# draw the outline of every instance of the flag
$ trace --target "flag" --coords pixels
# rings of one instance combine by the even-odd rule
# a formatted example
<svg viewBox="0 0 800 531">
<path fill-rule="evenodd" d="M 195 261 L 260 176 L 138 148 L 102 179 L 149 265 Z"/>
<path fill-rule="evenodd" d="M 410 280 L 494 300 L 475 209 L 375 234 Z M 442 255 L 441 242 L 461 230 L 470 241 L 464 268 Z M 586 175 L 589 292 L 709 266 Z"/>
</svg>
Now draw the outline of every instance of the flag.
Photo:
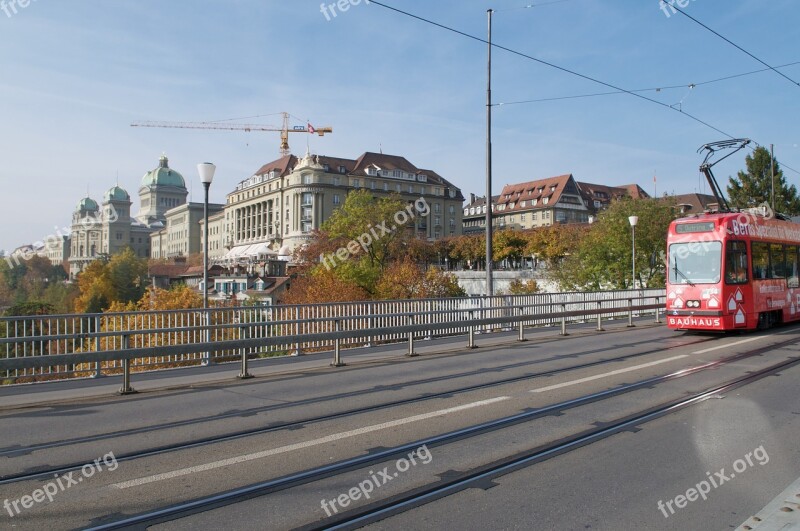
<svg viewBox="0 0 800 531">
<path fill-rule="evenodd" d="M 315 128 L 309 123 L 307 125 L 308 132 L 312 134 L 316 132 Z"/>
</svg>

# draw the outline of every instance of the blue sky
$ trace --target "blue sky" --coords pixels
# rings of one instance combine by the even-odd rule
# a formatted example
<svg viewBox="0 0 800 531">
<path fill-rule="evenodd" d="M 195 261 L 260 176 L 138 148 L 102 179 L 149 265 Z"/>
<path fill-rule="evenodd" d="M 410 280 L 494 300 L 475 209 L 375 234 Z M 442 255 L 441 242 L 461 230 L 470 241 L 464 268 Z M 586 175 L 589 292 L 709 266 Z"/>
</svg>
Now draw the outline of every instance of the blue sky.
<svg viewBox="0 0 800 531">
<path fill-rule="evenodd" d="M 297 155 L 309 148 L 319 154 L 354 158 L 368 150 L 405 156 L 415 165 L 437 171 L 468 194 L 484 192 L 486 46 L 364 1 L 328 21 L 315 0 L 102 0 L 35 0 L 9 17 L 0 10 L 0 177 L 5 201 L 0 213 L 0 250 L 42 239 L 68 224 L 75 205 L 88 191 L 96 199 L 117 182 L 131 193 L 137 210 L 139 180 L 164 151 L 193 188 L 193 200 L 203 200 L 195 163 L 209 160 L 219 166 L 210 197 L 220 203 L 235 184 L 278 155 L 279 134 L 130 128 L 136 120 L 204 121 L 288 112 L 315 125 L 332 125 L 335 133 L 324 137 L 292 134 L 289 142 Z M 494 42 L 630 90 L 683 84 L 683 88 L 642 93 L 665 104 L 673 104 L 736 137 L 750 137 L 763 144 L 775 143 L 777 160 L 800 170 L 799 88 L 771 71 L 689 89 L 687 85 L 759 69 L 762 65 L 677 13 L 667 18 L 655 0 L 569 0 L 520 10 L 531 0 L 383 0 L 390 5 L 485 38 L 487 8 L 494 8 Z M 638 183 L 652 193 L 654 171 L 658 176 L 658 193 L 705 191 L 699 176 L 697 147 L 725 137 L 673 111 L 625 94 L 495 107 L 494 116 L 494 193 L 506 184 L 572 172 L 578 180 L 611 184 Z M 692 0 L 684 10 L 773 66 L 800 60 L 800 11 L 796 0 Z M 604 92 L 604 87 L 499 50 L 494 53 L 494 102 L 506 102 Z M 717 167 L 721 182 L 745 164 L 743 154 Z M 800 64 L 782 69 L 787 76 L 800 80 Z M 265 116 L 252 122 L 280 125 L 280 116 Z M 798 184 L 799 174 L 785 171 L 789 183 Z"/>
</svg>

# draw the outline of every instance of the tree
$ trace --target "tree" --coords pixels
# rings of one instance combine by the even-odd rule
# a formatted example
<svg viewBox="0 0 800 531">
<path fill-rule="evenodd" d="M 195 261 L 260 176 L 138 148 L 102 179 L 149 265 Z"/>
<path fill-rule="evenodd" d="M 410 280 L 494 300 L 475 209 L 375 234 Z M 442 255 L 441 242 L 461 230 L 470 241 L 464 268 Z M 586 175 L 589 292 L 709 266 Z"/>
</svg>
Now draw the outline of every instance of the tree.
<svg viewBox="0 0 800 531">
<path fill-rule="evenodd" d="M 455 276 L 435 268 L 424 271 L 410 257 L 406 257 L 404 260 L 392 263 L 381 277 L 376 287 L 376 298 L 384 299 L 443 298 L 465 296 L 464 290 L 460 287 Z"/>
<path fill-rule="evenodd" d="M 82 313 L 99 313 L 109 308 L 112 303 L 120 303 L 124 306 L 139 301 L 144 294 L 147 287 L 147 259 L 138 259 L 132 249 L 128 248 L 121 253 L 113 256 L 107 264 L 102 260 L 96 260 L 90 263 L 83 272 L 78 275 L 78 285 L 80 293 L 75 302 L 75 311 Z"/>
<path fill-rule="evenodd" d="M 577 243 L 573 252 L 563 260 L 561 267 L 554 269 L 554 276 L 563 289 L 578 290 L 628 289 L 632 287 L 632 240 L 632 232 L 628 217 L 635 215 L 639 217 L 636 229 L 636 263 L 637 285 L 645 287 L 663 287 L 665 283 L 664 251 L 668 227 L 673 218 L 672 203 L 664 200 L 645 199 L 639 200 L 626 199 L 613 202 L 607 210 L 601 213 L 584 238 Z"/>
<path fill-rule="evenodd" d="M 513 279 L 509 286 L 509 295 L 526 295 L 538 293 L 540 289 L 536 280 L 531 279 L 524 282 L 518 279 Z"/>
<path fill-rule="evenodd" d="M 738 178 L 730 177 L 727 191 L 731 206 L 737 208 L 749 208 L 758 206 L 764 203 L 772 205 L 772 173 L 771 160 L 774 165 L 774 187 L 775 201 L 774 210 L 785 214 L 794 215 L 800 214 L 800 203 L 795 186 L 787 184 L 777 160 L 772 159 L 770 152 L 765 147 L 757 147 L 752 154 L 746 156 L 746 171 L 738 171 Z"/>
</svg>

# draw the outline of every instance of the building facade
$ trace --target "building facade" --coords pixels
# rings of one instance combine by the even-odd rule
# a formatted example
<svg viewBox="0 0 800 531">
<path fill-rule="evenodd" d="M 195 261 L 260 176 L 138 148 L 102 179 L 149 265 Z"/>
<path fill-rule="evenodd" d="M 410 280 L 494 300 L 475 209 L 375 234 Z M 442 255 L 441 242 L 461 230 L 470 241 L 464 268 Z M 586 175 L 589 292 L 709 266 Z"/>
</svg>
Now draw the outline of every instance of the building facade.
<svg viewBox="0 0 800 531">
<path fill-rule="evenodd" d="M 351 190 L 366 189 L 378 197 L 395 195 L 410 203 L 423 197 L 430 207 L 430 215 L 417 217 L 414 221 L 413 229 L 418 237 L 432 240 L 462 234 L 462 206 L 464 198 L 459 189 L 433 171 L 418 168 L 402 157 L 368 152 L 355 160 L 307 154 L 301 158 L 290 155 L 264 165 L 254 175 L 240 183 L 227 197 L 224 213 L 224 226 L 221 233 L 209 236 L 210 247 L 228 249 L 221 259 L 235 259 L 248 255 L 277 253 L 286 260 L 297 247 L 309 241 L 312 231 L 318 229 L 345 200 Z"/>
<path fill-rule="evenodd" d="M 151 257 L 151 234 L 166 228 L 167 211 L 185 204 L 188 193 L 182 175 L 170 168 L 166 155 L 161 155 L 157 167 L 144 175 L 139 189 L 140 207 L 139 213 L 133 218 L 131 210 L 132 202 L 129 193 L 118 185 L 111 188 L 104 194 L 102 206 L 88 196 L 80 201 L 73 212 L 69 244 L 69 278 L 74 279 L 91 262 L 101 257 L 117 254 L 130 247 L 139 258 Z"/>
<path fill-rule="evenodd" d="M 556 224 L 589 222 L 599 211 L 608 207 L 612 201 L 626 197 L 639 199 L 651 197 L 638 185 L 610 186 L 587 183 L 578 183 L 571 174 L 567 174 L 550 178 L 505 186 L 500 195 L 492 197 L 493 227 L 521 230 Z M 479 234 L 485 232 L 486 199 L 470 194 L 470 202 L 463 207 L 464 234 Z"/>
<path fill-rule="evenodd" d="M 165 219 L 163 228 L 154 231 L 151 235 L 151 257 L 155 259 L 180 257 L 203 252 L 202 237 L 204 210 L 204 203 L 186 203 L 164 212 Z M 216 204 L 209 204 L 209 217 L 221 213 L 224 205 Z"/>
</svg>

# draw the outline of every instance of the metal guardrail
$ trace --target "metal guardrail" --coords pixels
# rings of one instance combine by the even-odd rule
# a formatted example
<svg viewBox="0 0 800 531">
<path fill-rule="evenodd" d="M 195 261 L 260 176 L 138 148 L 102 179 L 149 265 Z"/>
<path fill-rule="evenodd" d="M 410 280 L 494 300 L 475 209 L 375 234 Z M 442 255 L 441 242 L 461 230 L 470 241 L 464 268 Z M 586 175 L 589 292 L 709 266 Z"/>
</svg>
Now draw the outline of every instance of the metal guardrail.
<svg viewBox="0 0 800 531">
<path fill-rule="evenodd" d="M 342 366 L 341 349 L 409 341 L 408 355 L 414 355 L 414 340 L 468 334 L 468 347 L 474 347 L 474 334 L 518 326 L 520 340 L 524 340 L 524 327 L 560 324 L 562 334 L 566 334 L 566 323 L 596 317 L 598 330 L 602 330 L 602 318 L 628 317 L 631 325 L 634 313 L 655 310 L 656 320 L 665 300 L 665 290 L 630 290 L 609 292 L 539 294 L 535 295 L 363 302 L 351 303 L 77 315 L 0 318 L 0 372 L 7 380 L 18 381 L 97 376 L 122 373 L 126 377 L 122 392 L 130 392 L 130 371 L 234 361 L 242 363 L 241 378 L 249 377 L 247 366 L 249 359 L 324 350 L 335 352 L 333 366 Z"/>
</svg>

